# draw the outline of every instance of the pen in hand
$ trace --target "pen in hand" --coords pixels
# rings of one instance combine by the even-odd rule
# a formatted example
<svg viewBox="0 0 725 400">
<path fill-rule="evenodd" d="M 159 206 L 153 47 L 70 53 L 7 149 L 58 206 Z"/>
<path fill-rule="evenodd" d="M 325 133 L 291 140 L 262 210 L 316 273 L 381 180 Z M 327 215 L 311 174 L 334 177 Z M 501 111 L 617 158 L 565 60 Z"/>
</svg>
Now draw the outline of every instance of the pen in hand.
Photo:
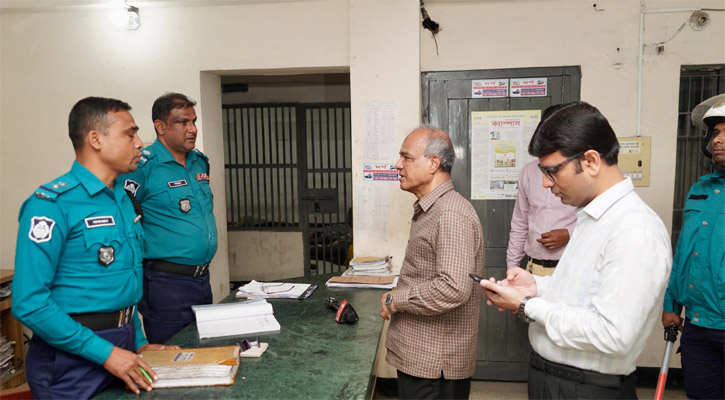
<svg viewBox="0 0 725 400">
<path fill-rule="evenodd" d="M 148 374 L 144 369 L 143 367 L 139 367 L 140 370 L 144 376 L 149 382 L 153 384 L 153 381 Z"/>
</svg>

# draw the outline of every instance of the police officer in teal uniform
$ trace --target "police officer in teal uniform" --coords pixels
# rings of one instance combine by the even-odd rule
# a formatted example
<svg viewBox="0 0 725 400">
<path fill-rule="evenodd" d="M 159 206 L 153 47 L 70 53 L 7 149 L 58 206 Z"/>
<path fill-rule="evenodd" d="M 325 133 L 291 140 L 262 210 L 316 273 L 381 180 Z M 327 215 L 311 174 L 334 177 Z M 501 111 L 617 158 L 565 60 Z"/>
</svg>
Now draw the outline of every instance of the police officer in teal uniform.
<svg viewBox="0 0 725 400">
<path fill-rule="evenodd" d="M 152 390 L 152 384 L 143 376 L 140 366 L 153 376 L 153 370 L 136 354 L 147 349 L 162 349 L 161 345 L 150 345 L 144 336 L 135 307 L 141 296 L 143 230 L 129 196 L 115 180 L 118 175 L 136 170 L 142 144 L 128 104 L 114 99 L 91 97 L 78 101 L 69 114 L 69 134 L 76 153 L 76 160 L 68 173 L 40 187 L 23 204 L 20 210 L 12 296 L 12 314 L 33 332 L 26 360 L 26 375 L 33 397 L 38 399 L 61 398 L 86 399 L 100 391 L 117 377 L 136 393 L 141 389 Z"/>
<path fill-rule="evenodd" d="M 691 399 L 725 399 L 725 176 L 723 170 L 725 166 L 725 98 L 704 113 L 703 123 L 708 128 L 702 151 L 705 156 L 712 159 L 715 172 L 701 177 L 690 189 L 685 202 L 683 222 L 674 257 L 672 271 L 665 295 L 662 319 L 664 327 L 675 325 L 683 332 L 680 341 L 681 362 L 687 397 Z M 680 317 L 684 306 L 685 318 Z"/>
<path fill-rule="evenodd" d="M 150 146 L 142 150 L 143 155 L 137 171 L 117 178 L 127 190 L 133 192 L 143 208 L 146 243 L 143 296 L 138 308 L 143 316 L 145 332 L 152 342 L 163 343 L 195 319 L 191 305 L 208 304 L 212 302 L 208 268 L 217 248 L 217 232 L 213 212 L 213 199 L 209 183 L 209 162 L 207 157 L 195 148 L 197 136 L 195 102 L 183 94 L 167 93 L 156 100 L 152 107 L 152 117 L 158 139 Z"/>
</svg>

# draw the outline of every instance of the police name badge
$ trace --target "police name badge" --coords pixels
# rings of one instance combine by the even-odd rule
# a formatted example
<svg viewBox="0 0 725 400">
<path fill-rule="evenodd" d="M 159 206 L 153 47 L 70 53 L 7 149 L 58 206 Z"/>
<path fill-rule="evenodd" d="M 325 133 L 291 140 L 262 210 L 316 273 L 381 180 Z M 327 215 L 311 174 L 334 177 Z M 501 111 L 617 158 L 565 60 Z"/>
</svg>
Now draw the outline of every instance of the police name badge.
<svg viewBox="0 0 725 400">
<path fill-rule="evenodd" d="M 31 218 L 31 225 L 29 233 L 29 238 L 33 241 L 37 243 L 41 243 L 49 241 L 52 239 L 52 232 L 56 222 L 52 219 L 44 216 L 36 216 Z"/>
<path fill-rule="evenodd" d="M 191 209 L 191 204 L 189 199 L 181 199 L 179 202 L 179 206 L 180 210 L 184 213 L 188 213 Z"/>
<path fill-rule="evenodd" d="M 115 259 L 115 250 L 113 246 L 100 246 L 98 253 L 98 260 L 102 265 L 107 266 L 111 264 Z"/>
</svg>

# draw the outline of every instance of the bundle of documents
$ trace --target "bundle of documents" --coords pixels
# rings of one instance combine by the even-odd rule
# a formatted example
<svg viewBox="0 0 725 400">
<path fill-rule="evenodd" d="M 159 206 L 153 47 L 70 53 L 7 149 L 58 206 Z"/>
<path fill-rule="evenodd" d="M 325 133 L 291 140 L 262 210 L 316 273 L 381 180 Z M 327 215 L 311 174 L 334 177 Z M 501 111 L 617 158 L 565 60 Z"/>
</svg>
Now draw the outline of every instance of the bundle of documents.
<svg viewBox="0 0 725 400">
<path fill-rule="evenodd" d="M 350 261 L 350 268 L 346 271 L 346 275 L 350 276 L 363 275 L 371 276 L 380 275 L 390 275 L 392 269 L 391 256 L 386 256 L 384 257 L 357 257 Z"/>
<path fill-rule="evenodd" d="M 12 374 L 15 373 L 14 354 L 15 342 L 7 340 L 4 336 L 0 336 L 0 379 Z"/>
<path fill-rule="evenodd" d="M 139 356 L 151 367 L 159 378 L 154 384 L 154 388 L 224 385 L 232 385 L 239 366 L 240 346 L 225 346 L 221 347 L 174 349 L 150 351 L 143 351 Z"/>
<path fill-rule="evenodd" d="M 389 289 L 394 288 L 397 284 L 398 280 L 398 276 L 340 276 L 338 277 L 334 277 L 328 280 L 325 286 L 329 287 L 358 288 Z"/>
<path fill-rule="evenodd" d="M 260 334 L 279 332 L 281 328 L 279 322 L 274 318 L 272 305 L 264 299 L 254 299 L 241 302 L 191 306 L 196 316 L 197 327 L 200 339 L 230 336 L 248 336 Z"/>
<path fill-rule="evenodd" d="M 309 297 L 318 286 L 305 283 L 258 282 L 254 280 L 249 283 L 240 287 L 236 294 L 236 298 L 288 298 L 303 299 Z"/>
</svg>

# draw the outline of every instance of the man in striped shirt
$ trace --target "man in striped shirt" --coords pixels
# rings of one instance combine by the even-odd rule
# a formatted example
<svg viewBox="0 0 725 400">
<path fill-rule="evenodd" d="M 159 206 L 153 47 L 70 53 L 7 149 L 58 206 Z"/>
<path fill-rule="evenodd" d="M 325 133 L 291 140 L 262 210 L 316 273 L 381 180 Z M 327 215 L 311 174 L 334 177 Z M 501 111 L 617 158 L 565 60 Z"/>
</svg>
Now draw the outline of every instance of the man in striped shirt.
<svg viewBox="0 0 725 400">
<path fill-rule="evenodd" d="M 482 229 L 478 216 L 470 203 L 454 190 L 450 177 L 455 155 L 451 141 L 446 133 L 436 128 L 424 126 L 411 132 L 403 142 L 396 166 L 399 172 L 400 188 L 416 195 L 409 239 L 397 288 L 381 297 L 381 317 L 391 320 L 386 339 L 387 362 L 398 369 L 399 399 L 469 399 L 470 380 L 475 368 L 481 287 L 468 277 L 469 273 L 484 275 L 484 246 Z"/>
</svg>

